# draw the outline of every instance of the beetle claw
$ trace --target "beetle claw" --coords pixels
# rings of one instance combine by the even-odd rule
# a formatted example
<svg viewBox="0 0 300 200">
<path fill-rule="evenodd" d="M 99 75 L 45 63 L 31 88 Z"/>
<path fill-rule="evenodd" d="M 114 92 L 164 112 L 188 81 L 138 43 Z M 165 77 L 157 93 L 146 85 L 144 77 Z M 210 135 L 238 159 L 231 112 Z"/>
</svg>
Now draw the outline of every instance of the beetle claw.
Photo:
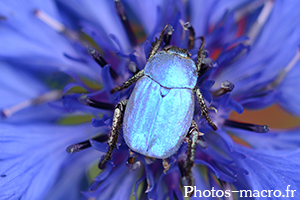
<svg viewBox="0 0 300 200">
<path fill-rule="evenodd" d="M 106 168 L 107 160 L 105 160 L 105 156 L 104 155 L 101 159 L 101 160 L 98 166 L 99 169 L 104 170 Z"/>
<path fill-rule="evenodd" d="M 120 87 L 118 86 L 114 88 L 112 89 L 111 89 L 110 93 L 112 94 L 120 90 Z"/>
</svg>

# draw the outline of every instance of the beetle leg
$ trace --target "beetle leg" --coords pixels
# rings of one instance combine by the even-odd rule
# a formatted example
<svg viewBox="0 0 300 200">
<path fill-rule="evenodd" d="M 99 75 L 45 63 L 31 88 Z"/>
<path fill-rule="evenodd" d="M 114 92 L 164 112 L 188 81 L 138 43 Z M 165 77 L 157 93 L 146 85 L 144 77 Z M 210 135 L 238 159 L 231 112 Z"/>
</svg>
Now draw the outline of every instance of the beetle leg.
<svg viewBox="0 0 300 200">
<path fill-rule="evenodd" d="M 171 166 L 168 161 L 169 160 L 163 159 L 162 162 L 164 168 L 164 172 L 163 170 L 164 174 L 166 174 L 168 170 L 169 170 Z"/>
<path fill-rule="evenodd" d="M 132 170 L 136 167 L 135 165 L 137 157 L 137 154 L 132 151 L 129 149 L 128 148 L 129 152 L 129 158 L 127 160 L 126 166 L 130 168 L 130 170 Z"/>
<path fill-rule="evenodd" d="M 152 44 L 151 48 L 149 53 L 148 60 L 153 56 L 156 54 L 160 47 L 163 39 L 164 33 L 166 29 L 168 26 L 167 24 L 162 31 L 160 35 L 159 39 L 155 38 L 155 42 L 153 43 Z"/>
<path fill-rule="evenodd" d="M 129 87 L 129 86 L 135 82 L 144 75 L 144 70 L 142 70 L 140 71 L 128 80 L 121 86 L 118 86 L 114 88 L 109 92 L 113 93 L 116 92 Z M 163 39 L 164 33 L 168 25 L 166 25 L 162 31 L 160 35 L 159 39 L 155 38 L 156 41 L 153 43 L 152 44 L 150 52 L 148 58 L 149 56 L 148 60 L 153 56 L 156 54 L 160 47 Z"/>
<path fill-rule="evenodd" d="M 170 44 L 171 38 L 174 31 L 174 29 L 173 28 L 170 24 L 166 30 L 166 34 L 165 34 L 163 39 L 164 43 L 164 47 L 171 45 Z"/>
<path fill-rule="evenodd" d="M 203 135 L 204 137 L 204 133 L 200 132 L 198 129 L 198 127 L 195 121 L 193 119 L 191 126 L 189 133 L 188 131 L 187 137 L 190 137 L 191 134 L 195 129 L 198 133 L 198 138 L 196 143 L 200 145 L 199 146 L 203 149 L 206 149 L 208 147 L 208 143 L 204 140 Z M 190 139 L 188 138 L 187 138 L 188 140 Z"/>
<path fill-rule="evenodd" d="M 142 165 L 140 161 L 136 161 L 137 157 L 137 154 L 132 151 L 129 148 L 129 157 L 126 164 L 127 168 L 131 171 L 133 171 L 139 168 L 140 168 L 141 164 Z"/>
<path fill-rule="evenodd" d="M 208 114 L 207 106 L 206 105 L 203 97 L 201 91 L 200 93 L 200 89 L 196 86 L 195 86 L 194 90 L 196 94 L 196 96 L 200 106 L 201 112 L 204 117 L 209 124 L 213 129 L 214 131 L 218 129 L 217 128 L 216 126 L 212 121 Z"/>
<path fill-rule="evenodd" d="M 127 163 L 132 164 L 134 164 L 135 161 L 137 156 L 134 152 L 129 149 L 129 159 L 128 157 Z"/>
<path fill-rule="evenodd" d="M 188 42 L 188 47 L 187 49 L 188 51 L 194 48 L 195 40 L 195 32 L 193 27 L 190 23 L 190 22 L 183 23 L 182 21 L 182 25 L 184 29 L 189 31 Z"/>
<path fill-rule="evenodd" d="M 207 143 L 209 142 L 205 141 L 205 140 L 201 135 L 199 138 L 198 136 L 197 144 L 203 149 L 207 149 L 209 144 Z M 204 135 L 203 132 L 202 134 Z"/>
<path fill-rule="evenodd" d="M 198 51 L 197 61 L 197 65 L 196 65 L 198 73 L 199 71 L 200 73 L 201 66 L 203 61 L 205 57 L 205 54 L 206 50 L 204 48 L 205 44 L 205 40 L 204 37 L 200 37 L 202 41 L 202 43 Z"/>
<path fill-rule="evenodd" d="M 135 82 L 144 75 L 144 70 L 142 70 L 140 71 L 132 77 L 125 82 L 122 86 L 118 86 L 114 88 L 109 92 L 113 93 L 116 92 L 129 87 L 129 86 Z"/>
<path fill-rule="evenodd" d="M 190 186 L 194 186 L 194 180 L 191 169 L 194 165 L 194 161 L 196 149 L 197 144 L 198 136 L 201 136 L 203 134 L 200 132 L 199 131 L 196 123 L 193 119 L 191 126 L 187 135 L 189 136 L 187 151 L 187 155 L 186 160 L 183 165 L 183 175 L 182 182 Z"/>
<path fill-rule="evenodd" d="M 195 32 L 193 27 L 191 26 L 190 25 L 188 29 L 189 31 L 188 44 L 188 48 L 186 49 L 190 50 L 194 48 L 195 42 Z"/>
<path fill-rule="evenodd" d="M 210 106 L 209 108 L 208 106 L 208 109 L 214 111 L 216 113 L 219 111 L 214 107 Z"/>
<path fill-rule="evenodd" d="M 108 150 L 106 154 L 99 164 L 99 168 L 102 169 L 105 167 L 106 162 L 110 160 L 113 150 L 117 148 L 117 144 L 119 132 L 120 132 L 121 126 L 123 120 L 123 116 L 127 102 L 128 102 L 128 100 L 125 100 L 121 101 L 117 104 L 115 109 L 113 118 L 112 127 L 110 131 L 110 134 L 108 142 Z"/>
</svg>

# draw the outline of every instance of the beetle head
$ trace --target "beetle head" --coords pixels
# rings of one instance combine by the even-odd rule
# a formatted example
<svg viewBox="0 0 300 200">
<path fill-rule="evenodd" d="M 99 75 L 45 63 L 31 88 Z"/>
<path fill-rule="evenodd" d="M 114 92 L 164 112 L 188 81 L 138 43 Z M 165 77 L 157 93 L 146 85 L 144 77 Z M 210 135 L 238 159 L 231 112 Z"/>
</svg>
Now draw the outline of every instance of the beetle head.
<svg viewBox="0 0 300 200">
<path fill-rule="evenodd" d="M 173 46 L 168 46 L 163 49 L 166 52 L 170 54 L 174 54 L 185 58 L 190 58 L 191 54 L 188 51 L 188 50 L 181 48 Z"/>
</svg>

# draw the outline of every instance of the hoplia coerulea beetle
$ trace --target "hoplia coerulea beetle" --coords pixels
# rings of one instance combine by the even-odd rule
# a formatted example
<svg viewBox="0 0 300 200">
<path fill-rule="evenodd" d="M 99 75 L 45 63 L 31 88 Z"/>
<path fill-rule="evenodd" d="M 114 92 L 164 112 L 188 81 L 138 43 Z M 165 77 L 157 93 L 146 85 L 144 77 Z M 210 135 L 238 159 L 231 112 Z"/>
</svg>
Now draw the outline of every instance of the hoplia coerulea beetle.
<svg viewBox="0 0 300 200">
<path fill-rule="evenodd" d="M 112 152 L 116 145 L 119 133 L 122 127 L 125 141 L 131 150 L 149 157 L 161 159 L 167 158 L 176 153 L 185 138 L 188 137 L 188 145 L 186 165 L 192 166 L 193 162 L 197 139 L 203 134 L 199 132 L 196 124 L 193 120 L 194 112 L 194 95 L 195 93 L 201 109 L 201 113 L 215 131 L 217 128 L 208 115 L 208 111 L 201 93 L 199 89 L 196 85 L 201 66 L 205 57 L 204 38 L 202 38 L 202 44 L 199 50 L 196 64 L 190 57 L 188 50 L 170 46 L 159 51 L 166 26 L 165 27 L 158 38 L 152 45 L 149 55 L 148 61 L 144 69 L 140 71 L 127 81 L 121 87 L 115 87 L 111 92 L 119 91 L 128 87 L 133 83 L 137 82 L 129 99 L 121 101 L 116 106 L 113 118 L 112 126 L 108 143 L 108 151 L 99 164 L 100 168 L 104 167 L 106 162 L 111 159 Z"/>
</svg>

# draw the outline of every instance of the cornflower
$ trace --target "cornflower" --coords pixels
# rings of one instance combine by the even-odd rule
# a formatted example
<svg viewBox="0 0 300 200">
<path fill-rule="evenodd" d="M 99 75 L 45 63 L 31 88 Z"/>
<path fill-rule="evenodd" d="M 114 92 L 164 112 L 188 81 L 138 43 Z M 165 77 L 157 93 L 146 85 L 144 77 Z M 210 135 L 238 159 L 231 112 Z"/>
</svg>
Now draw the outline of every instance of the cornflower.
<svg viewBox="0 0 300 200">
<path fill-rule="evenodd" d="M 232 111 L 242 114 L 244 108 L 261 109 L 276 103 L 299 117 L 300 113 L 298 86 L 299 63 L 300 23 L 298 9 L 300 2 L 294 1 L 269 0 L 245 1 L 131 1 L 74 1 L 50 0 L 41 2 L 36 0 L 24 1 L 0 2 L 0 61 L 2 71 L 0 81 L 2 115 L 0 133 L 0 199 L 155 199 L 183 199 L 188 196 L 192 198 L 196 197 L 238 199 L 239 195 L 232 191 L 249 190 L 286 191 L 288 184 L 293 191 L 300 186 L 299 155 L 299 129 L 287 130 L 269 130 L 267 125 L 233 121 L 228 117 Z M 192 138 L 185 139 L 176 153 L 165 160 L 150 158 L 135 152 L 126 145 L 121 128 L 116 147 L 104 166 L 98 167 L 107 151 L 107 146 L 115 107 L 120 100 L 128 99 L 132 93 L 134 85 L 112 94 L 111 91 L 145 68 L 152 43 L 162 34 L 160 49 L 170 45 L 189 50 L 192 59 L 196 62 L 199 48 L 205 41 L 205 51 L 197 86 L 201 91 L 210 117 L 218 129 L 214 131 L 202 114 L 202 108 L 196 103 L 193 119 L 200 132 L 193 160 L 189 154 Z M 255 194 L 248 198 L 264 198 L 263 193 Z M 272 193 L 268 198 L 275 199 L 279 193 Z M 299 193 L 293 192 L 294 197 L 299 197 Z"/>
</svg>

